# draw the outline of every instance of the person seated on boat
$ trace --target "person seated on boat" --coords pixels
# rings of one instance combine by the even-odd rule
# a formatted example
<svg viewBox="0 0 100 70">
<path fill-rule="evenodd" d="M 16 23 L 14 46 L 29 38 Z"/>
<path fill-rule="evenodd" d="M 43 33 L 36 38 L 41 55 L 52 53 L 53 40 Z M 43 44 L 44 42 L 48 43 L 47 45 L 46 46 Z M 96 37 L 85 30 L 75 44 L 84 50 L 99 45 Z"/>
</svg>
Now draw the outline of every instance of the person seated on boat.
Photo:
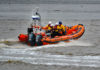
<svg viewBox="0 0 100 70">
<path fill-rule="evenodd" d="M 56 23 L 52 31 L 51 37 L 60 36 L 61 36 L 61 33 L 59 33 L 59 29 L 57 28 L 59 25 L 59 23 Z"/>
<path fill-rule="evenodd" d="M 47 23 L 49 24 L 44 27 L 40 27 L 45 30 L 46 30 L 46 34 L 47 33 L 51 32 L 52 28 L 52 22 L 50 21 Z"/>
<path fill-rule="evenodd" d="M 62 35 L 65 35 L 66 33 L 66 29 L 64 25 L 63 25 L 61 21 L 59 21 L 59 26 L 58 24 L 57 28 Z"/>
</svg>

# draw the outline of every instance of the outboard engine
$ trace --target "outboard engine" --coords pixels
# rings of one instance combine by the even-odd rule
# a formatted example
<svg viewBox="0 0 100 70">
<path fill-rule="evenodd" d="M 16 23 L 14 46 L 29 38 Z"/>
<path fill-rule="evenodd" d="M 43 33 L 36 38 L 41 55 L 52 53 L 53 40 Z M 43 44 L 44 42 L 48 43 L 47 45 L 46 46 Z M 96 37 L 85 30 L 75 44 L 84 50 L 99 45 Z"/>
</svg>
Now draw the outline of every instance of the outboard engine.
<svg viewBox="0 0 100 70">
<path fill-rule="evenodd" d="M 33 28 L 29 28 L 28 27 L 27 32 L 29 35 L 32 31 L 33 33 Z"/>
<path fill-rule="evenodd" d="M 36 41 L 36 37 L 34 33 L 33 35 L 32 31 L 28 36 L 28 42 L 29 42 L 31 46 L 35 46 Z"/>
<path fill-rule="evenodd" d="M 36 42 L 37 46 L 43 45 L 42 40 L 41 42 L 42 36 L 43 35 L 37 35 L 36 38 Z"/>
<path fill-rule="evenodd" d="M 36 42 L 35 43 L 36 37 L 34 33 L 33 35 L 33 28 L 28 28 L 27 33 L 28 31 L 28 41 L 32 47 L 33 46 L 34 46 Z"/>
</svg>

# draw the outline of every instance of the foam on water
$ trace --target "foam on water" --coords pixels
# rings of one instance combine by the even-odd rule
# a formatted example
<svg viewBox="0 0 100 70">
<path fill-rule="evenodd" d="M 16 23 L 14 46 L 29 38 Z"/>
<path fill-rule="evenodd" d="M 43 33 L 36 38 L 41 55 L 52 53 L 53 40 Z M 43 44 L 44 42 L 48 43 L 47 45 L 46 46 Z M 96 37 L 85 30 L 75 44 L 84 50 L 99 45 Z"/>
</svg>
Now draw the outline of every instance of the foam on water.
<svg viewBox="0 0 100 70">
<path fill-rule="evenodd" d="M 30 50 L 28 49 L 33 50 L 34 50 L 46 48 L 57 47 L 64 47 L 77 46 L 81 46 L 85 47 L 94 46 L 96 44 L 92 44 L 88 42 L 78 41 L 74 40 L 76 41 L 72 40 L 71 42 L 59 42 L 58 44 L 54 44 L 41 46 L 36 47 L 32 48 L 28 48 L 25 50 Z"/>
<path fill-rule="evenodd" d="M 83 47 L 88 46 L 94 46 L 96 44 L 91 43 L 78 40 L 73 40 L 69 42 L 60 42 L 57 44 L 52 44 L 35 47 L 37 46 L 34 47 L 31 47 L 26 44 L 21 43 L 17 40 L 19 39 L 1 39 L 0 42 L 0 47 L 4 47 L 15 48 L 27 48 L 27 50 L 30 49 L 35 49 L 33 50 L 38 49 L 40 49 L 52 47 L 62 47 L 60 46 L 64 47 L 77 46 L 85 46 Z"/>
<path fill-rule="evenodd" d="M 34 56 L 36 57 L 25 57 L 19 56 L 21 57 L 9 56 L 0 56 L 0 61 L 6 61 L 10 60 L 14 61 L 12 60 L 17 61 L 22 61 L 28 63 L 39 65 L 39 64 L 46 65 L 53 65 L 68 66 L 78 66 L 93 67 L 100 67 L 100 61 L 99 63 L 100 59 L 99 60 L 100 56 L 66 56 L 60 55 L 60 57 L 56 57 L 59 55 L 48 55 L 48 56 L 44 54 L 45 56 L 44 57 L 40 55 L 35 56 L 37 55 Z"/>
<path fill-rule="evenodd" d="M 77 40 L 74 41 L 74 40 L 70 42 L 61 42 L 57 44 L 47 45 L 35 47 L 30 47 L 25 44 L 19 43 L 18 40 L 12 39 L 8 39 L 4 40 L 1 40 L 0 47 L 2 48 L 0 52 L 1 52 L 0 55 L 0 61 L 10 61 L 8 60 L 16 61 L 20 61 L 24 62 L 39 65 L 37 64 L 48 65 L 53 65 L 68 66 L 78 66 L 93 67 L 100 67 L 100 61 L 99 63 L 100 59 L 99 60 L 100 56 L 77 56 L 73 55 L 75 56 L 62 55 L 58 54 L 60 55 L 55 55 L 48 53 L 40 51 L 35 51 L 39 49 L 41 50 L 45 48 L 49 48 L 48 49 L 52 47 L 64 47 L 79 46 L 86 47 L 93 46 L 93 44 Z M 10 45 L 5 44 L 5 41 L 8 41 L 12 43 L 17 42 L 17 43 Z"/>
<path fill-rule="evenodd" d="M 4 47 L 13 48 L 25 48 L 29 47 L 25 44 L 19 42 L 18 39 L 1 39 L 0 42 L 0 48 L 6 48 Z"/>
</svg>

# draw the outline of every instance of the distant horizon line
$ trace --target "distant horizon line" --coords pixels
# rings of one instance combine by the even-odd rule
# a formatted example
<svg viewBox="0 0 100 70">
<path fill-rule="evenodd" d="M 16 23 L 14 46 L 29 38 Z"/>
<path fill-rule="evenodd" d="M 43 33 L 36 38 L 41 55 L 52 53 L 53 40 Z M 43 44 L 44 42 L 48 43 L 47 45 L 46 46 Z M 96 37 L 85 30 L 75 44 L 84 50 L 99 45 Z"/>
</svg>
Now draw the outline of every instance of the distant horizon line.
<svg viewBox="0 0 100 70">
<path fill-rule="evenodd" d="M 53 0 L 44 0 L 40 1 L 42 0 L 38 1 L 30 0 L 29 1 L 25 0 L 19 0 L 21 1 L 17 0 L 7 0 L 9 1 L 2 0 L 4 1 L 0 1 L 0 4 L 100 4 L 100 1 L 81 1 L 77 0 L 79 1 L 75 1 L 71 0 L 73 1 L 69 0 L 71 1 L 65 0 L 61 1 L 55 0 L 51 1 Z"/>
<path fill-rule="evenodd" d="M 100 4 L 100 3 L 0 3 L 1 4 Z"/>
</svg>

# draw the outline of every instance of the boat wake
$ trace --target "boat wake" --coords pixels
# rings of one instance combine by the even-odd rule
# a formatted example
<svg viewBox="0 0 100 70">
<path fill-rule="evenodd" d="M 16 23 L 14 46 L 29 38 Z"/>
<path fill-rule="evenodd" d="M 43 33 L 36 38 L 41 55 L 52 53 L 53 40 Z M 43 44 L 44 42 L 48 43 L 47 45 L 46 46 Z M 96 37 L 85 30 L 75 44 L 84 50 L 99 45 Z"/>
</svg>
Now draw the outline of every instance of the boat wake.
<svg viewBox="0 0 100 70">
<path fill-rule="evenodd" d="M 76 40 L 78 41 L 72 41 L 67 43 L 65 42 L 61 42 L 57 44 L 47 45 L 43 46 L 33 47 L 26 46 L 26 44 L 22 44 L 20 43 L 16 40 L 10 39 L 6 39 L 8 40 L 1 40 L 0 43 L 0 61 L 22 61 L 22 62 L 34 64 L 38 65 L 42 64 L 40 65 L 53 65 L 68 66 L 78 66 L 93 67 L 100 67 L 100 61 L 99 63 L 100 59 L 99 60 L 100 56 L 80 56 L 72 55 L 74 56 L 69 55 L 53 54 L 47 52 L 39 51 L 41 50 L 45 48 L 46 48 L 46 50 L 50 49 L 51 47 L 55 47 L 59 48 L 59 47 L 63 48 L 61 47 L 65 48 L 65 47 L 67 48 L 73 46 L 81 46 L 85 47 L 89 46 L 93 46 L 93 44 L 80 41 Z M 6 41 L 10 43 L 10 45 L 9 45 L 5 43 Z"/>
<path fill-rule="evenodd" d="M 95 44 L 87 42 L 85 42 L 77 40 L 73 40 L 69 42 L 60 42 L 57 44 L 52 44 L 40 46 L 36 47 L 38 46 L 31 47 L 25 44 L 26 43 L 21 43 L 16 39 L 1 39 L 0 42 L 0 48 L 6 48 L 4 47 L 15 48 L 24 48 L 31 49 L 29 48 L 34 49 L 40 49 L 52 47 L 64 47 L 77 46 L 84 46 L 82 47 L 89 46 L 94 46 Z"/>
</svg>

